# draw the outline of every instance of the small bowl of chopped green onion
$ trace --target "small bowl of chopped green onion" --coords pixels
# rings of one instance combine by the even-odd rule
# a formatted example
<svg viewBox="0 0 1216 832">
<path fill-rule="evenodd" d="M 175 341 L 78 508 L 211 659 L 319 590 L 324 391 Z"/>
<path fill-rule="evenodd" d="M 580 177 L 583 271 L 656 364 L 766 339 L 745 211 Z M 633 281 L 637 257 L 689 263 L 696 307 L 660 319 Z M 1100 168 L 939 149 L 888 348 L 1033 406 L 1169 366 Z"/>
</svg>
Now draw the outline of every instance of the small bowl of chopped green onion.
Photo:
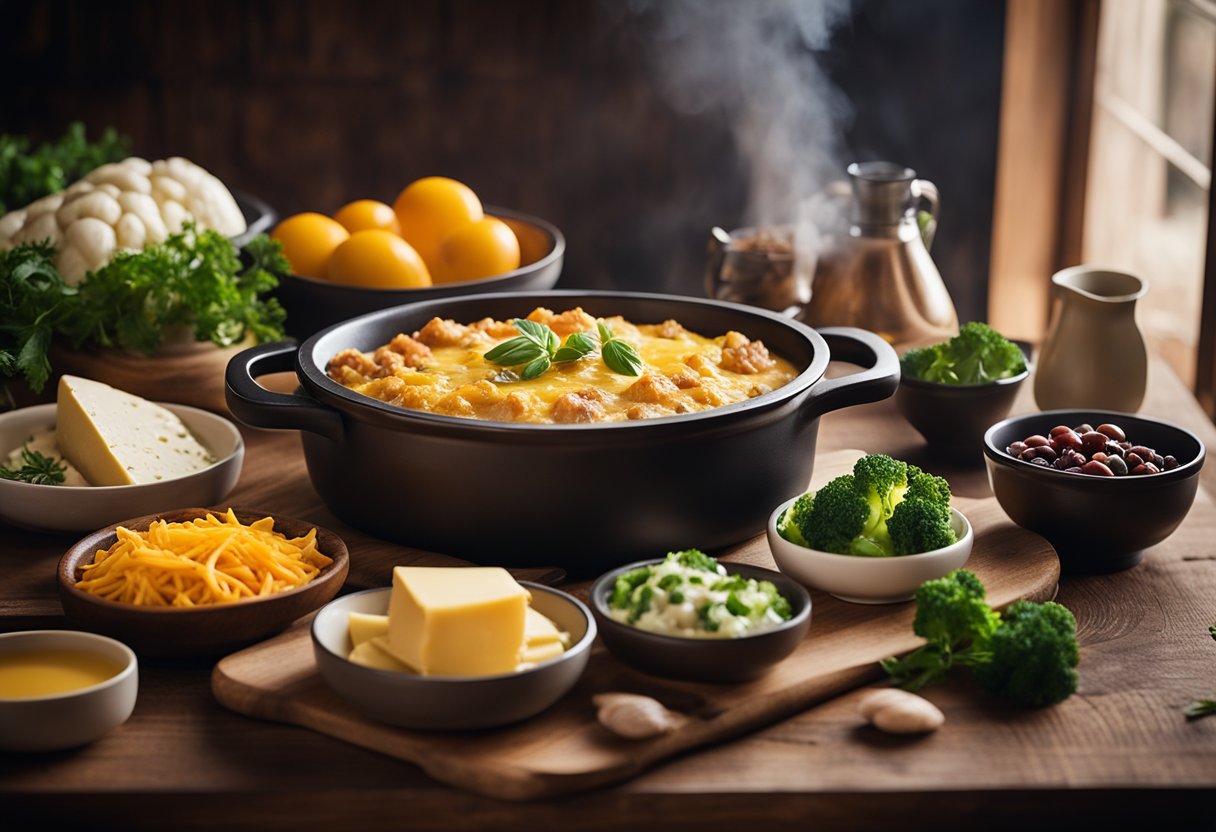
<svg viewBox="0 0 1216 832">
<path fill-rule="evenodd" d="M 894 399 L 901 414 L 923 436 L 934 451 L 957 457 L 966 457 L 978 464 L 983 459 L 983 437 L 986 429 L 1007 416 L 1030 370 L 1022 349 L 983 323 L 973 322 L 964 325 L 956 337 L 940 344 L 907 351 L 901 358 L 901 380 Z"/>
<path fill-rule="evenodd" d="M 668 554 L 667 558 L 629 564 L 602 575 L 592 587 L 590 605 L 605 646 L 620 660 L 643 671 L 659 676 L 712 682 L 743 682 L 760 676 L 792 652 L 804 638 L 811 621 L 811 600 L 804 587 L 775 571 L 743 564 L 721 563 L 696 549 Z"/>
</svg>

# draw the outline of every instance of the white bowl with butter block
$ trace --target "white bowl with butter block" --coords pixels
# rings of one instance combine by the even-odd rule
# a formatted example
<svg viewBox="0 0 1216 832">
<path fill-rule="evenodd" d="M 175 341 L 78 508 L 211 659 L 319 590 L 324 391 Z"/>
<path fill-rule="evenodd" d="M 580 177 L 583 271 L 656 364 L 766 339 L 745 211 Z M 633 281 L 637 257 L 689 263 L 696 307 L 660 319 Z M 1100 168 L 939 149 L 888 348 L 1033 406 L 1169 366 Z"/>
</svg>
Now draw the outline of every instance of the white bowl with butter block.
<svg viewBox="0 0 1216 832">
<path fill-rule="evenodd" d="M 424 730 L 473 730 L 509 724 L 529 718 L 551 706 L 572 688 L 585 669 L 596 633 L 594 620 L 586 606 L 565 592 L 528 581 L 515 584 L 529 597 L 522 620 L 514 595 L 489 586 L 446 608 L 442 598 L 429 610 L 407 610 L 391 599 L 400 582 L 395 579 L 394 588 L 372 589 L 338 598 L 320 610 L 312 623 L 314 655 L 322 677 L 346 701 L 372 719 L 405 728 Z M 455 567 L 430 569 L 474 578 L 477 573 L 503 570 Z M 402 656 L 432 672 L 422 674 L 402 661 Z M 546 627 L 528 612 L 537 613 L 554 626 Z M 566 635 L 565 644 L 557 641 L 559 632 Z"/>
<path fill-rule="evenodd" d="M 61 379 L 58 403 L 25 408 L 0 415 L 0 464 L 15 470 L 22 462 L 9 460 L 26 446 L 65 466 L 65 484 L 41 484 L 0 477 L 0 521 L 34 530 L 65 533 L 90 531 L 125 518 L 192 505 L 218 504 L 235 487 L 243 463 L 245 443 L 231 421 L 210 412 L 184 405 L 152 403 L 97 382 L 65 376 Z"/>
</svg>

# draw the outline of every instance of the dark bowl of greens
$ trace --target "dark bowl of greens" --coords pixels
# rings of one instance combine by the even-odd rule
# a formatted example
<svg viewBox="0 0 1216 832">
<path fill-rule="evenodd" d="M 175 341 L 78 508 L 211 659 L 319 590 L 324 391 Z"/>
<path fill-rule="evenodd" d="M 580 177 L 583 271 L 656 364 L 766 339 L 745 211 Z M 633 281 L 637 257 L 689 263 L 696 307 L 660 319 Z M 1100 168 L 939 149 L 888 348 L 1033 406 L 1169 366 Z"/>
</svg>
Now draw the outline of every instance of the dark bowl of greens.
<svg viewBox="0 0 1216 832">
<path fill-rule="evenodd" d="M 805 637 L 811 622 L 811 600 L 803 586 L 773 570 L 738 563 L 721 563 L 695 549 L 670 554 L 664 559 L 636 562 L 604 574 L 593 584 L 589 603 L 604 645 L 621 661 L 653 675 L 718 683 L 741 682 L 757 678 L 794 651 Z"/>
<path fill-rule="evenodd" d="M 978 464 L 981 460 L 984 434 L 989 427 L 1007 416 L 1030 371 L 1025 355 L 1020 347 L 982 323 L 975 322 L 963 325 L 959 335 L 947 342 L 906 352 L 901 358 L 901 380 L 895 398 L 899 411 L 936 451 L 953 457 L 970 459 Z"/>
</svg>

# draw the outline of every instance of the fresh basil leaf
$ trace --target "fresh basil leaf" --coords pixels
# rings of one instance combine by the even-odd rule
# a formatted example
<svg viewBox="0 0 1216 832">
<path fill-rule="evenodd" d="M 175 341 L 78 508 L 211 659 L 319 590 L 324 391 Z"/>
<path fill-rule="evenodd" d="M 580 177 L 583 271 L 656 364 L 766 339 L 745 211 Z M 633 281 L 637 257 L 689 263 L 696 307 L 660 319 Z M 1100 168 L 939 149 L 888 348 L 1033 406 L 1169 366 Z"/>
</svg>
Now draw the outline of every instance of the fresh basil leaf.
<svg viewBox="0 0 1216 832">
<path fill-rule="evenodd" d="M 552 329 L 545 327 L 545 347 L 551 356 L 558 348 L 561 342 L 560 339 Z"/>
<path fill-rule="evenodd" d="M 595 351 L 598 345 L 596 341 L 586 332 L 577 332 L 568 336 L 565 342 L 554 354 L 553 361 L 558 362 L 577 360 Z"/>
<path fill-rule="evenodd" d="M 597 327 L 601 343 L 605 343 L 614 337 L 611 329 L 609 325 L 601 319 L 597 319 Z"/>
<path fill-rule="evenodd" d="M 525 380 L 534 379 L 550 369 L 551 365 L 551 360 L 548 354 L 543 354 L 531 362 L 526 366 L 520 374 L 521 379 Z"/>
<path fill-rule="evenodd" d="M 533 340 L 524 334 L 503 342 L 485 353 L 483 357 L 489 362 L 503 366 L 514 366 L 531 362 L 546 354 L 545 350 Z"/>
<path fill-rule="evenodd" d="M 630 376 L 639 376 L 644 368 L 644 363 L 632 344 L 622 340 L 613 338 L 602 343 L 601 352 L 604 362 L 614 373 Z"/>
<path fill-rule="evenodd" d="M 539 346 L 547 349 L 548 337 L 547 333 L 552 333 L 551 329 L 543 324 L 526 319 L 517 318 L 513 322 L 516 328 L 526 337 L 533 341 Z"/>
</svg>

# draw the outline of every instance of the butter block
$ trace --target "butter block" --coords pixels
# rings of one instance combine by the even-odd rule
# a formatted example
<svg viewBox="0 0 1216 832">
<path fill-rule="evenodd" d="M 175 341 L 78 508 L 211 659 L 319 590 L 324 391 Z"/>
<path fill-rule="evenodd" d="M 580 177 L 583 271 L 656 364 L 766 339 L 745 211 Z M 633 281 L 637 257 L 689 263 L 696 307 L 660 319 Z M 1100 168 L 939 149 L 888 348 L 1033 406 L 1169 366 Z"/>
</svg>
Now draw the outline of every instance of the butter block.
<svg viewBox="0 0 1216 832">
<path fill-rule="evenodd" d="M 357 646 L 372 638 L 387 635 L 389 624 L 388 616 L 353 611 L 349 613 L 349 633 L 352 645 Z"/>
<path fill-rule="evenodd" d="M 93 487 L 148 483 L 180 477 L 210 465 L 215 460 L 172 412 L 156 404 L 99 382 L 64 374 L 60 379 L 57 396 L 56 441 L 62 453 Z"/>
<path fill-rule="evenodd" d="M 457 568 L 427 567 L 394 567 L 390 602 L 387 648 L 394 657 L 423 675 L 475 676 L 511 673 L 516 669 L 524 642 L 526 614 L 529 595 L 504 569 L 493 567 Z"/>
<path fill-rule="evenodd" d="M 376 636 L 355 645 L 348 658 L 351 662 L 376 669 L 399 672 L 412 673 L 413 671 L 394 657 L 388 650 L 384 636 Z"/>
</svg>

